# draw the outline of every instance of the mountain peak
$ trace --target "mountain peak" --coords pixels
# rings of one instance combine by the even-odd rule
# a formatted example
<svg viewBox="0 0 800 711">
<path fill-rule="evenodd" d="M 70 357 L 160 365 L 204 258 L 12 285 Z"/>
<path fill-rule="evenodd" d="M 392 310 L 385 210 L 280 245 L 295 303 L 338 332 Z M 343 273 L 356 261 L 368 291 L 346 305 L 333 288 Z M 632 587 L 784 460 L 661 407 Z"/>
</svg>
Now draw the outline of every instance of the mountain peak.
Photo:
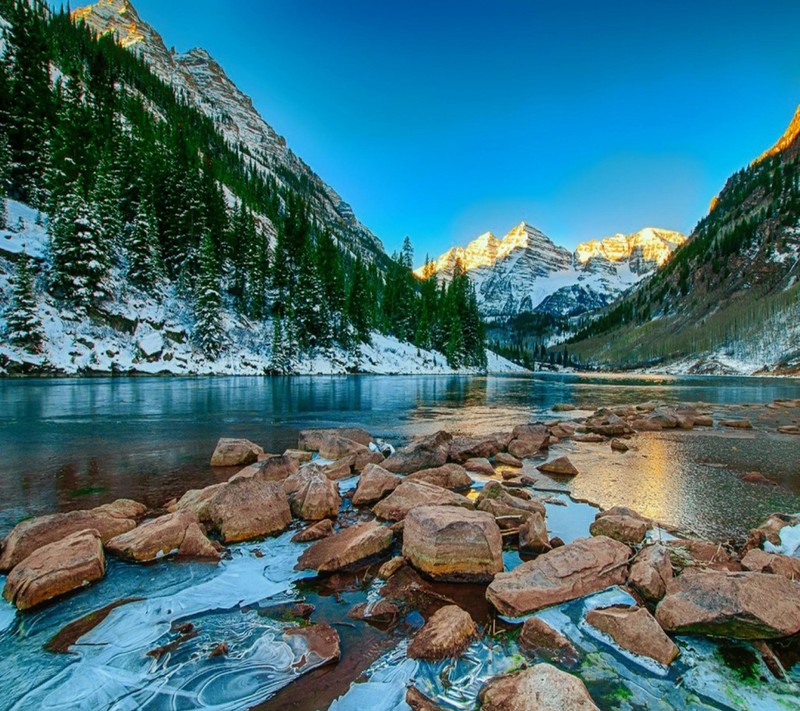
<svg viewBox="0 0 800 711">
<path fill-rule="evenodd" d="M 781 137 L 774 145 L 755 160 L 752 165 L 756 164 L 775 154 L 782 152 L 790 146 L 800 135 L 800 105 L 799 105 L 789 125 L 784 133 Z"/>
</svg>

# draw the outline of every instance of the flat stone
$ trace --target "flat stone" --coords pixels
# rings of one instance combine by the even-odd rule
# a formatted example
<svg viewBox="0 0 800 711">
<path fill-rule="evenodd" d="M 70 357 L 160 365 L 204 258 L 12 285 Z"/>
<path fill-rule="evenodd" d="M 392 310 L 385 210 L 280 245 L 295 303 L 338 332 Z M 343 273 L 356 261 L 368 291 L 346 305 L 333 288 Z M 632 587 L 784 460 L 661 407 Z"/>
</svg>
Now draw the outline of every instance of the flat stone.
<svg viewBox="0 0 800 711">
<path fill-rule="evenodd" d="M 394 534 L 390 528 L 373 522 L 356 525 L 314 543 L 302 553 L 295 568 L 299 570 L 316 570 L 320 572 L 330 572 L 342 569 L 385 551 L 392 545 Z"/>
<path fill-rule="evenodd" d="M 800 632 L 800 586 L 779 575 L 754 572 L 688 571 L 669 582 L 666 595 L 656 609 L 656 618 L 664 630 L 678 634 L 696 634 L 749 639 L 769 639 L 789 636 Z"/>
<path fill-rule="evenodd" d="M 482 711 L 598 711 L 582 681 L 577 677 L 562 671 L 551 665 L 542 663 L 524 670 L 492 679 L 484 686 L 479 695 Z"/>
<path fill-rule="evenodd" d="M 385 520 L 398 521 L 404 519 L 409 512 L 417 506 L 428 505 L 440 505 L 457 506 L 468 509 L 474 509 L 474 503 L 465 497 L 449 490 L 420 481 L 413 481 L 405 480 L 390 494 L 373 508 L 373 512 L 380 518 Z"/>
<path fill-rule="evenodd" d="M 745 419 L 729 419 L 727 420 L 720 420 L 719 424 L 723 427 L 739 429 L 752 429 L 752 424 L 749 420 Z"/>
<path fill-rule="evenodd" d="M 509 573 L 498 573 L 487 589 L 486 597 L 501 614 L 516 617 L 593 593 L 614 585 L 622 585 L 627 579 L 627 562 L 632 552 L 626 545 L 603 536 L 583 538 L 539 556 L 535 560 L 524 563 Z"/>
<path fill-rule="evenodd" d="M 466 650 L 470 643 L 479 634 L 471 615 L 456 605 L 448 605 L 441 608 L 434 613 L 419 632 L 411 639 L 407 651 L 407 656 L 413 659 L 438 660 L 460 656 Z"/>
<path fill-rule="evenodd" d="M 420 481 L 451 490 L 458 490 L 470 488 L 473 482 L 471 478 L 464 467 L 459 464 L 453 463 L 449 463 L 439 467 L 431 468 L 412 473 L 405 478 L 406 481 Z"/>
<path fill-rule="evenodd" d="M 639 607 L 613 606 L 590 610 L 586 615 L 586 621 L 595 628 L 608 635 L 622 648 L 637 655 L 650 657 L 662 665 L 669 666 L 678 655 L 679 650 L 672 640 L 666 635 L 656 620 L 647 609 Z"/>
<path fill-rule="evenodd" d="M 243 541 L 275 534 L 285 530 L 291 522 L 292 516 L 288 500 L 281 483 L 264 481 L 255 478 L 232 481 L 215 495 L 208 505 L 208 516 L 224 542 L 229 543 Z"/>
<path fill-rule="evenodd" d="M 452 506 L 420 506 L 411 510 L 405 520 L 403 539 L 403 555 L 414 567 L 436 580 L 463 582 L 487 582 L 503 569 L 501 532 L 492 515 L 484 512 L 467 510 Z"/>
<path fill-rule="evenodd" d="M 495 473 L 494 468 L 487 458 L 473 458 L 464 462 L 463 466 L 465 470 L 488 476 L 494 476 Z"/>
<path fill-rule="evenodd" d="M 27 610 L 101 579 L 105 573 L 105 560 L 100 534 L 95 530 L 84 530 L 70 534 L 58 541 L 39 547 L 14 568 L 8 575 L 3 592 L 4 599 L 21 610 Z"/>
<path fill-rule="evenodd" d="M 224 467 L 243 466 L 258 461 L 260 455 L 264 454 L 264 450 L 259 446 L 249 440 L 241 438 L 220 438 L 211 459 L 211 467 Z"/>
<path fill-rule="evenodd" d="M 312 459 L 312 453 L 309 451 L 298 449 L 287 449 L 282 456 L 294 459 L 300 464 L 309 463 Z"/>
<path fill-rule="evenodd" d="M 362 472 L 355 492 L 352 499 L 352 503 L 357 506 L 373 504 L 392 492 L 402 481 L 397 475 L 393 474 L 377 464 L 368 464 Z"/>
<path fill-rule="evenodd" d="M 516 468 L 523 468 L 523 462 L 519 459 L 511 454 L 506 452 L 501 452 L 495 455 L 494 460 L 495 464 Z"/>
</svg>

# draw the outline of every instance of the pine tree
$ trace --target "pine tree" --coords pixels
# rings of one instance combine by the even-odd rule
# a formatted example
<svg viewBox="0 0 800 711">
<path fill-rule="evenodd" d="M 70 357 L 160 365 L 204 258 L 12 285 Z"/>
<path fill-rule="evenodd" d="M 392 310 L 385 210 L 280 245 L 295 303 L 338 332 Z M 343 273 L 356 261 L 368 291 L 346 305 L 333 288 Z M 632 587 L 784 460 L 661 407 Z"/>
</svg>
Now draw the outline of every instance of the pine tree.
<svg viewBox="0 0 800 711">
<path fill-rule="evenodd" d="M 347 295 L 347 318 L 354 331 L 356 341 L 367 344 L 370 340 L 370 333 L 373 323 L 371 316 L 372 310 L 368 285 L 368 275 L 363 263 L 359 257 L 352 266 L 349 291 Z"/>
<path fill-rule="evenodd" d="M 157 223 L 153 206 L 149 198 L 145 196 L 141 199 L 133 222 L 130 226 L 127 246 L 128 262 L 128 275 L 132 282 L 145 290 L 153 287 L 163 277 L 163 266 L 160 255 L 157 231 Z"/>
<path fill-rule="evenodd" d="M 23 252 L 17 266 L 13 288 L 13 298 L 11 308 L 7 318 L 9 342 L 31 353 L 37 353 L 41 352 L 43 338 L 42 325 L 39 317 L 34 289 L 34 276 L 31 260 L 27 253 Z"/>
<path fill-rule="evenodd" d="M 217 254 L 211 235 L 207 233 L 203 238 L 200 246 L 199 257 L 200 270 L 196 281 L 194 298 L 195 302 L 195 340 L 202 351 L 208 358 L 215 359 L 221 352 L 223 335 L 221 319 L 221 295 L 219 289 L 219 280 Z"/>
<path fill-rule="evenodd" d="M 8 221 L 7 202 L 6 200 L 8 193 L 11 165 L 11 161 L 10 150 L 7 137 L 5 133 L 0 132 L 0 229 L 6 229 Z"/>
<path fill-rule="evenodd" d="M 271 347 L 271 355 L 268 368 L 270 373 L 278 375 L 284 375 L 291 372 L 291 360 L 290 345 L 288 341 L 284 320 L 279 317 L 273 318 L 273 331 Z"/>
</svg>

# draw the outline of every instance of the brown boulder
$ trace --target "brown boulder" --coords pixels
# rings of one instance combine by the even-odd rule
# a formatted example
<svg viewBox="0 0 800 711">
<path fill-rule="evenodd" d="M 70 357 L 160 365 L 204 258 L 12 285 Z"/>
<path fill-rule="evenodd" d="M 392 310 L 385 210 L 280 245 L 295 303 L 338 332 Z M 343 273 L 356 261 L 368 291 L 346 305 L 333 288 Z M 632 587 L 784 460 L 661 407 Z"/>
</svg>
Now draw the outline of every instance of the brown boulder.
<svg viewBox="0 0 800 711">
<path fill-rule="evenodd" d="M 21 610 L 26 610 L 101 579 L 105 573 L 105 561 L 101 539 L 97 530 L 83 530 L 69 535 L 55 542 L 39 547 L 12 570 L 7 577 L 3 593 L 4 598 Z"/>
<path fill-rule="evenodd" d="M 575 434 L 573 438 L 575 442 L 586 443 L 599 443 L 607 441 L 607 438 L 602 435 L 594 433 L 590 433 L 586 434 Z"/>
<path fill-rule="evenodd" d="M 542 663 L 524 670 L 492 679 L 484 686 L 479 695 L 482 711 L 598 711 L 582 681 L 577 677 L 562 671 L 551 665 Z"/>
<path fill-rule="evenodd" d="M 442 466 L 423 470 L 416 472 L 404 478 L 408 481 L 420 481 L 447 489 L 454 490 L 465 489 L 472 486 L 473 480 L 462 465 L 454 463 L 449 463 Z"/>
<path fill-rule="evenodd" d="M 598 512 L 595 516 L 595 520 L 608 516 L 621 516 L 633 518 L 645 522 L 649 528 L 652 524 L 652 520 L 643 516 L 635 510 L 624 506 L 615 506 Z"/>
<path fill-rule="evenodd" d="M 618 452 L 623 453 L 629 451 L 629 447 L 624 441 L 615 438 L 611 440 L 610 445 L 611 449 Z"/>
<path fill-rule="evenodd" d="M 657 602 L 665 595 L 667 586 L 673 576 L 672 565 L 667 548 L 659 542 L 645 547 L 639 552 L 631 567 L 628 579 L 628 583 L 648 602 Z"/>
<path fill-rule="evenodd" d="M 406 560 L 401 556 L 397 556 L 385 562 L 380 568 L 378 572 L 378 579 L 387 580 L 401 568 L 407 564 Z"/>
<path fill-rule="evenodd" d="M 579 653 L 569 640 L 542 620 L 536 617 L 530 617 L 524 622 L 519 639 L 521 649 L 526 653 L 540 655 L 553 662 L 570 667 L 576 666 L 579 660 Z"/>
<path fill-rule="evenodd" d="M 782 576 L 755 572 L 702 572 L 688 571 L 669 582 L 666 595 L 656 609 L 656 618 L 664 630 L 680 634 L 699 634 L 750 639 L 769 639 L 789 636 L 800 632 L 800 587 Z"/>
<path fill-rule="evenodd" d="M 360 477 L 357 488 L 352 499 L 352 503 L 357 506 L 372 504 L 378 501 L 396 489 L 401 482 L 400 478 L 376 464 L 368 464 L 364 469 Z"/>
<path fill-rule="evenodd" d="M 243 466 L 258 461 L 260 455 L 264 455 L 264 450 L 259 446 L 246 439 L 234 438 L 220 438 L 211 459 L 211 467 L 222 467 Z"/>
<path fill-rule="evenodd" d="M 347 458 L 352 458 L 351 466 L 356 472 L 360 472 L 368 463 L 382 463 L 383 455 L 378 452 L 373 452 L 369 447 L 339 435 L 328 435 L 322 438 L 319 451 L 320 456 L 335 462 Z"/>
<path fill-rule="evenodd" d="M 329 519 L 324 519 L 300 531 L 293 536 L 291 540 L 294 542 L 309 542 L 318 540 L 326 537 L 332 535 L 333 531 L 333 522 Z"/>
<path fill-rule="evenodd" d="M 337 481 L 343 479 L 353 476 L 353 467 L 356 461 L 356 455 L 350 455 L 329 464 L 323 465 L 319 467 L 326 477 L 333 481 Z"/>
<path fill-rule="evenodd" d="M 556 459 L 537 466 L 537 469 L 542 472 L 551 475 L 567 477 L 571 477 L 576 476 L 579 472 L 565 455 Z"/>
<path fill-rule="evenodd" d="M 593 593 L 613 585 L 623 584 L 627 577 L 627 563 L 631 550 L 624 544 L 603 536 L 579 539 L 567 545 L 555 549 L 521 565 L 511 572 L 497 574 L 487 589 L 486 597 L 502 615 L 518 616 Z"/>
<path fill-rule="evenodd" d="M 417 506 L 428 505 L 436 505 L 457 506 L 469 509 L 475 508 L 473 502 L 461 495 L 446 489 L 419 481 L 413 481 L 405 480 L 395 490 L 373 508 L 374 513 L 380 518 L 385 520 L 398 521 L 404 519 L 409 512 Z"/>
<path fill-rule="evenodd" d="M 381 465 L 390 472 L 407 474 L 430 468 L 439 467 L 446 463 L 449 455 L 450 447 L 453 438 L 448 432 L 440 431 L 435 434 L 416 441 L 398 450 Z"/>
<path fill-rule="evenodd" d="M 524 521 L 520 524 L 519 531 L 519 550 L 522 552 L 539 554 L 551 550 L 545 517 L 538 512 L 534 512 Z"/>
<path fill-rule="evenodd" d="M 134 529 L 113 538 L 106 543 L 106 550 L 115 556 L 134 562 L 148 562 L 176 552 L 182 555 L 218 559 L 219 555 L 216 549 L 207 538 L 198 523 L 197 514 L 188 510 L 182 510 L 145 521 Z"/>
<path fill-rule="evenodd" d="M 719 424 L 723 427 L 739 429 L 752 429 L 752 424 L 749 420 L 745 419 L 730 419 L 719 421 Z"/>
<path fill-rule="evenodd" d="M 523 459 L 533 455 L 549 446 L 550 434 L 545 426 L 538 424 L 533 425 L 523 425 L 515 427 L 512 433 L 512 439 L 508 446 L 508 452 L 518 459 Z"/>
<path fill-rule="evenodd" d="M 379 600 L 372 602 L 366 602 L 358 604 L 349 610 L 347 616 L 352 619 L 365 621 L 380 626 L 390 625 L 396 622 L 400 616 L 400 609 L 393 603 L 386 600 Z"/>
<path fill-rule="evenodd" d="M 372 435 L 364 429 L 358 428 L 330 428 L 326 429 L 315 429 L 303 430 L 299 434 L 298 450 L 319 451 L 325 438 L 331 436 L 342 437 L 353 441 L 364 446 L 368 447 L 373 440 Z"/>
<path fill-rule="evenodd" d="M 338 632 L 328 624 L 323 623 L 302 627 L 290 628 L 284 632 L 284 639 L 291 644 L 291 639 L 300 638 L 308 651 L 305 655 L 307 663 L 318 662 L 315 666 L 320 666 L 338 661 L 340 657 L 340 640 Z"/>
<path fill-rule="evenodd" d="M 407 705 L 411 708 L 412 711 L 442 711 L 442 707 L 437 704 L 413 686 L 408 686 L 405 699 Z"/>
<path fill-rule="evenodd" d="M 546 516 L 546 511 L 543 503 L 535 499 L 525 499 L 513 494 L 498 482 L 489 482 L 484 486 L 477 499 L 476 509 L 490 513 L 495 517 L 502 528 L 507 529 L 516 528 L 532 514 L 537 513 L 544 517 Z"/>
<path fill-rule="evenodd" d="M 242 541 L 278 533 L 286 529 L 292 520 L 288 499 L 280 483 L 262 481 L 256 478 L 234 480 L 219 491 L 208 504 L 208 514 L 209 520 L 219 533 L 223 541 L 227 543 Z"/>
<path fill-rule="evenodd" d="M 523 462 L 511 454 L 506 452 L 501 452 L 494 456 L 494 460 L 495 464 L 516 468 L 523 468 Z"/>
<path fill-rule="evenodd" d="M 232 482 L 241 479 L 253 478 L 262 481 L 282 481 L 292 474 L 299 470 L 299 461 L 295 458 L 284 455 L 273 455 L 269 457 L 242 469 L 228 480 Z"/>
<path fill-rule="evenodd" d="M 219 491 L 228 484 L 224 482 L 217 484 L 211 485 L 202 489 L 195 489 L 187 491 L 177 502 L 174 506 L 169 507 L 170 512 L 181 510 L 186 510 L 193 511 L 197 516 L 200 521 L 208 521 L 208 504 Z"/>
<path fill-rule="evenodd" d="M 698 539 L 675 539 L 667 541 L 667 545 L 673 566 L 680 570 L 696 566 L 728 569 L 731 565 L 735 565 L 735 561 L 731 557 L 722 544 Z"/>
<path fill-rule="evenodd" d="M 630 545 L 637 545 L 643 541 L 648 529 L 648 524 L 637 518 L 622 515 L 618 516 L 612 515 L 606 515 L 595 520 L 590 526 L 590 533 L 594 536 L 605 536 Z"/>
<path fill-rule="evenodd" d="M 342 569 L 386 550 L 392 545 L 394 535 L 390 528 L 380 525 L 376 521 L 353 526 L 314 543 L 302 553 L 295 568 L 299 570 L 316 570 L 320 572 L 330 572 Z"/>
<path fill-rule="evenodd" d="M 283 481 L 283 488 L 288 497 L 292 514 L 301 519 L 309 521 L 316 521 L 337 516 L 341 505 L 341 499 L 336 482 L 331 480 L 321 471 L 313 465 L 307 465 Z"/>
<path fill-rule="evenodd" d="M 143 518 L 147 511 L 147 507 L 145 505 L 130 499 L 118 499 L 113 502 L 96 507 L 90 510 L 93 513 L 109 516 L 113 518 L 124 519 L 129 519 L 137 521 Z"/>
<path fill-rule="evenodd" d="M 781 575 L 793 581 L 800 581 L 800 558 L 796 557 L 770 553 L 758 549 L 754 549 L 747 552 L 741 561 L 741 565 L 746 570 Z"/>
<path fill-rule="evenodd" d="M 434 613 L 419 632 L 413 637 L 408 646 L 407 656 L 413 659 L 438 660 L 460 656 L 478 634 L 478 630 L 471 616 L 465 611 L 456 605 L 448 605 L 441 608 Z"/>
<path fill-rule="evenodd" d="M 487 459 L 493 457 L 505 447 L 502 437 L 496 435 L 483 438 L 471 437 L 455 437 L 450 444 L 449 459 L 453 462 L 462 464 L 470 459 L 477 458 L 483 458 Z"/>
<path fill-rule="evenodd" d="M 298 462 L 299 465 L 310 462 L 312 459 L 312 454 L 310 451 L 298 449 L 287 449 L 282 456 L 294 459 Z"/>
<path fill-rule="evenodd" d="M 463 465 L 465 470 L 485 475 L 490 477 L 496 475 L 493 467 L 489 460 L 484 458 L 474 458 L 466 461 Z"/>
<path fill-rule="evenodd" d="M 487 582 L 503 569 L 502 550 L 502 536 L 493 516 L 483 512 L 465 510 L 459 507 L 447 506 L 419 506 L 410 511 L 405 520 L 403 539 L 403 555 L 414 567 L 436 580 L 464 582 Z"/>
<path fill-rule="evenodd" d="M 670 665 L 678 655 L 679 651 L 676 645 L 664 632 L 656 620 L 647 609 L 639 607 L 613 606 L 608 608 L 592 609 L 586 615 L 586 621 L 595 628 L 608 635 L 621 647 L 635 654 L 649 657 L 666 666 Z"/>
<path fill-rule="evenodd" d="M 97 530 L 103 543 L 136 527 L 136 520 L 129 518 L 121 518 L 104 512 L 100 513 L 95 510 L 80 510 L 71 512 L 52 514 L 25 520 L 15 526 L 3 540 L 0 562 L 0 570 L 6 571 L 10 570 L 38 549 L 44 546 L 64 539 L 71 534 L 88 529 Z"/>
</svg>

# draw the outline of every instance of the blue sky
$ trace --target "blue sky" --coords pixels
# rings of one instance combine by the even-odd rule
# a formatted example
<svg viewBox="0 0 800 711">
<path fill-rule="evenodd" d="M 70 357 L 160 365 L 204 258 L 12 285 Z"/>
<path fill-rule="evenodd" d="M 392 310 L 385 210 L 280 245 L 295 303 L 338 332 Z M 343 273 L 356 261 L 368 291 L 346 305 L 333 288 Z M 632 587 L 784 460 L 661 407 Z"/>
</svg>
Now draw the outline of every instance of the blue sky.
<svg viewBox="0 0 800 711">
<path fill-rule="evenodd" d="M 647 2 L 412 0 L 234 0 L 132 0 L 137 9 L 179 52 L 201 45 L 214 56 L 290 146 L 345 198 L 391 252 L 409 234 L 419 261 L 490 229 L 500 236 L 522 219 L 539 227 L 558 242 L 572 248 L 580 241 L 650 225 L 690 231 L 728 176 L 772 144 L 784 130 L 800 100 L 800 2 L 722 0 Z"/>
</svg>

